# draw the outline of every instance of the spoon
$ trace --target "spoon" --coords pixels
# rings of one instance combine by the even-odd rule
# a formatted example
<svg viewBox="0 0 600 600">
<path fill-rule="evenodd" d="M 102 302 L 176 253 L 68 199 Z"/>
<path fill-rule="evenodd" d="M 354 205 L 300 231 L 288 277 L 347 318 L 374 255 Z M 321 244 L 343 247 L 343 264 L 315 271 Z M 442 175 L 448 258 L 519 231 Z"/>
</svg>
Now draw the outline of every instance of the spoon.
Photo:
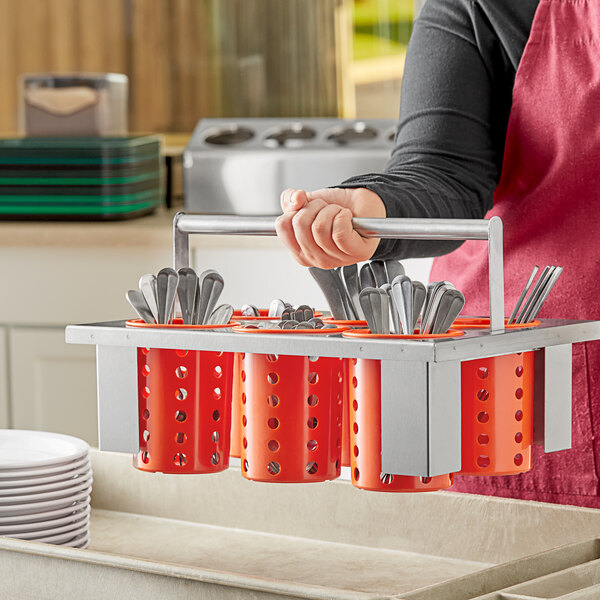
<svg viewBox="0 0 600 600">
<path fill-rule="evenodd" d="M 337 273 L 333 270 L 327 270 L 314 267 L 309 267 L 309 272 L 320 288 L 324 295 L 334 319 L 339 320 L 344 320 L 348 319 L 345 306 L 344 298 L 345 292 L 343 295 L 337 282 L 342 283 Z"/>
<path fill-rule="evenodd" d="M 441 297 L 438 309 L 434 319 L 434 323 L 432 329 L 432 334 L 442 334 L 447 332 L 464 307 L 465 301 L 464 295 L 459 291 L 455 289 L 445 289 Z"/>
<path fill-rule="evenodd" d="M 360 284 L 357 264 L 347 265 L 342 267 L 342 275 L 348 295 L 351 301 L 354 310 L 359 319 L 365 318 L 361 311 L 359 299 Z"/>
<path fill-rule="evenodd" d="M 390 331 L 392 333 L 398 334 L 402 333 L 402 328 L 401 323 L 399 319 L 399 314 L 396 308 L 393 298 L 391 290 L 392 286 L 388 282 L 380 287 L 381 290 L 383 290 L 387 293 L 389 301 L 389 306 L 390 320 L 391 324 Z"/>
<path fill-rule="evenodd" d="M 126 298 L 137 314 L 144 322 L 152 324 L 156 322 L 141 292 L 134 290 L 130 290 L 126 292 Z"/>
<path fill-rule="evenodd" d="M 225 324 L 229 323 L 233 314 L 234 310 L 232 306 L 228 304 L 222 304 L 213 311 L 207 321 L 207 324 L 212 325 L 218 325 Z"/>
<path fill-rule="evenodd" d="M 370 266 L 376 283 L 376 287 L 380 287 L 386 283 L 392 283 L 388 282 L 385 265 L 383 261 L 376 260 L 370 262 Z"/>
<path fill-rule="evenodd" d="M 385 268 L 387 275 L 387 281 L 391 284 L 395 278 L 401 275 L 405 275 L 405 270 L 403 266 L 399 261 L 393 260 L 384 261 Z"/>
<path fill-rule="evenodd" d="M 373 272 L 369 263 L 365 263 L 361 268 L 359 274 L 360 286 L 361 290 L 371 287 L 372 288 L 376 288 L 377 286 Z"/>
<path fill-rule="evenodd" d="M 181 309 L 183 324 L 193 324 L 195 301 L 198 285 L 198 278 L 194 270 L 189 267 L 184 267 L 179 269 L 178 274 L 179 278 L 178 281 L 177 294 Z"/>
<path fill-rule="evenodd" d="M 157 273 L 156 283 L 157 291 L 158 317 L 159 316 L 158 322 L 162 324 L 166 324 L 170 322 L 172 315 L 173 308 L 178 285 L 178 273 L 171 268 L 167 267 Z"/>
<path fill-rule="evenodd" d="M 276 299 L 271 302 L 269 309 L 268 316 L 271 317 L 280 317 L 285 309 L 285 303 L 280 299 Z"/>
<path fill-rule="evenodd" d="M 402 326 L 402 333 L 409 335 L 413 333 L 410 329 L 413 319 L 413 314 L 412 299 L 413 293 L 411 280 L 405 275 L 400 275 L 393 280 L 391 290 L 392 298 Z"/>
<path fill-rule="evenodd" d="M 411 326 L 411 331 L 414 332 L 425 301 L 426 295 L 426 289 L 423 283 L 416 281 L 412 281 L 413 293 L 413 318 Z"/>
<path fill-rule="evenodd" d="M 156 291 L 156 277 L 151 274 L 147 274 L 140 277 L 139 284 L 139 288 L 146 302 L 148 307 L 152 314 L 155 322 L 158 322 L 159 315 L 158 314 L 158 309 Z"/>
</svg>

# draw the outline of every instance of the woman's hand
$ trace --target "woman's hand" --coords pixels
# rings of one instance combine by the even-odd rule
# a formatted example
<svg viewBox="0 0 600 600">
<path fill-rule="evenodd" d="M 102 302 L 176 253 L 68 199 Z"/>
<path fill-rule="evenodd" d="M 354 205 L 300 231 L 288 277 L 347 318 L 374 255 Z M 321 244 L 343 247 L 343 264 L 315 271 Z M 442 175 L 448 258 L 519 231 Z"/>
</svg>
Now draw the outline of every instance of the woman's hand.
<svg viewBox="0 0 600 600">
<path fill-rule="evenodd" d="M 287 189 L 281 194 L 281 205 L 283 213 L 276 221 L 276 229 L 279 237 L 292 253 L 297 262 L 303 266 L 315 266 L 325 269 L 329 269 L 370 259 L 377 247 L 379 240 L 375 238 L 362 238 L 352 227 L 352 217 L 363 217 L 384 218 L 387 214 L 381 197 L 366 188 L 343 189 L 339 187 L 308 192 L 303 190 Z"/>
</svg>

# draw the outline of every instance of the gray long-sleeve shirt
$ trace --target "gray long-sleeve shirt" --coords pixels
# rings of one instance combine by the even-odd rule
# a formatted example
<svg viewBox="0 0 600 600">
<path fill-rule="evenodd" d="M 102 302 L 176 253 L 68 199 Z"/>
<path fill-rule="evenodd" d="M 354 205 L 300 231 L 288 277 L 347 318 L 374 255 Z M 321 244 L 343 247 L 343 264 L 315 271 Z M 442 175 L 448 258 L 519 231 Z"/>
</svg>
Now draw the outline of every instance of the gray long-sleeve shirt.
<svg viewBox="0 0 600 600">
<path fill-rule="evenodd" d="M 388 217 L 422 218 L 482 218 L 492 206 L 493 194 L 500 178 L 506 133 L 516 72 L 526 44 L 539 0 L 428 0 L 416 22 L 408 49 L 403 84 L 398 132 L 391 158 L 383 172 L 355 176 L 338 187 L 365 187 L 377 193 L 385 204 Z M 381 240 L 374 257 L 382 259 L 433 256 L 447 253 L 459 246 L 458 242 L 396 240 Z"/>
</svg>

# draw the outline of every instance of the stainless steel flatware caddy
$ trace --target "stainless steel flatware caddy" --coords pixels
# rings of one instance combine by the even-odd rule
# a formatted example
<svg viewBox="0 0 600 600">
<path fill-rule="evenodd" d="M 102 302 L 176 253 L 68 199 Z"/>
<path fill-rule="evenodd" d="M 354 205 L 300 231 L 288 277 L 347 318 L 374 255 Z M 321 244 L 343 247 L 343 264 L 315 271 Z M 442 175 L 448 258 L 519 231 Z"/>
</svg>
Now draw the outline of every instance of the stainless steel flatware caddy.
<svg viewBox="0 0 600 600">
<path fill-rule="evenodd" d="M 381 473 L 428 478 L 461 471 L 461 368 L 466 362 L 534 351 L 535 381 L 533 396 L 534 443 L 542 445 L 547 453 L 571 447 L 572 389 L 572 344 L 600 339 L 600 321 L 542 320 L 533 327 L 505 328 L 502 221 L 497 217 L 486 220 L 354 219 L 354 226 L 364 237 L 447 240 L 488 240 L 490 324 L 486 329 L 465 329 L 461 336 L 434 339 L 350 338 L 338 336 L 293 336 L 247 333 L 240 335 L 229 330 L 206 332 L 152 328 L 128 328 L 123 321 L 68 326 L 65 334 L 67 343 L 97 345 L 97 355 L 100 450 L 138 453 L 140 447 L 138 395 L 138 348 L 149 348 L 303 356 L 313 356 L 380 361 L 381 419 Z M 189 265 L 189 234 L 275 236 L 274 218 L 179 214 L 174 219 L 174 269 Z M 484 388 L 477 390 L 478 401 L 486 401 Z M 485 413 L 484 409 L 477 416 L 483 423 Z"/>
</svg>

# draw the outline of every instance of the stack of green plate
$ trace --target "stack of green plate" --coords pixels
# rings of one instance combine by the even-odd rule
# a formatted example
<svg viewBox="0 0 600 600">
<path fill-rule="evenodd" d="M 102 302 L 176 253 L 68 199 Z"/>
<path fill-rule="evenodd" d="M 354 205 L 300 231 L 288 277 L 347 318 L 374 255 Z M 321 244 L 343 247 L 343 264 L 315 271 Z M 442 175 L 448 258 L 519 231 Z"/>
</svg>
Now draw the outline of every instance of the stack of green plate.
<svg viewBox="0 0 600 600">
<path fill-rule="evenodd" d="M 0 218 L 105 219 L 121 219 L 135 217 L 152 212 L 159 204 L 162 196 L 160 139 L 154 135 L 117 138 L 29 138 L 0 140 Z"/>
</svg>

